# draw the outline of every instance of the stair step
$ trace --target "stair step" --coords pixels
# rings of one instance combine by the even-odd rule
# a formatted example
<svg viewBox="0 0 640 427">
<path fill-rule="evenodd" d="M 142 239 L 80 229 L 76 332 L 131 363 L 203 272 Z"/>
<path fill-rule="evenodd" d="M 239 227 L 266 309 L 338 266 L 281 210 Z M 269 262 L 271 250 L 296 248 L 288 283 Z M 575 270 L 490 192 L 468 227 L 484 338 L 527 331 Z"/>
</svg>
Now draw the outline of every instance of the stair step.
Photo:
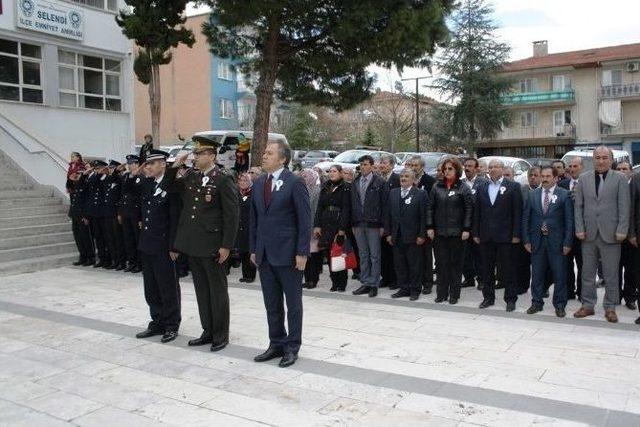
<svg viewBox="0 0 640 427">
<path fill-rule="evenodd" d="M 33 185 L 25 183 L 8 183 L 0 180 L 0 191 L 23 191 L 30 190 L 34 189 Z"/>
<path fill-rule="evenodd" d="M 0 209 L 7 209 L 25 207 L 35 207 L 57 205 L 62 205 L 62 200 L 58 198 L 52 197 L 31 197 L 33 198 L 11 199 L 0 200 Z"/>
<path fill-rule="evenodd" d="M 4 238 L 0 239 L 0 250 L 11 249 L 16 249 L 34 246 L 56 244 L 74 242 L 73 234 L 68 231 L 46 234 L 37 234 L 29 236 L 21 236 L 9 238 Z"/>
<path fill-rule="evenodd" d="M 39 225 L 35 225 L 2 229 L 0 229 L 0 235 L 4 238 L 24 237 L 37 235 L 67 232 L 71 232 L 71 223 L 66 217 L 66 221 L 53 224 Z"/>
<path fill-rule="evenodd" d="M 24 216 L 31 216 L 35 213 L 39 214 L 37 215 L 68 213 L 68 207 L 61 205 L 43 205 L 45 206 L 29 207 L 7 208 L 0 208 L 0 219 L 9 218 L 16 218 Z"/>
<path fill-rule="evenodd" d="M 70 220 L 66 214 L 52 214 L 48 215 L 44 215 L 26 216 L 14 218 L 0 218 L 0 228 L 11 228 L 28 226 L 32 226 L 61 223 Z"/>
<path fill-rule="evenodd" d="M 78 259 L 78 255 L 77 252 L 68 252 L 70 253 L 65 253 L 29 259 L 0 263 L 0 276 L 5 276 L 17 274 L 28 273 L 38 271 L 51 269 L 69 265 Z"/>
<path fill-rule="evenodd" d="M 31 198 L 35 198 L 50 197 L 54 195 L 52 189 L 46 188 L 41 188 L 39 189 L 28 190 L 12 191 L 4 191 L 0 192 L 0 200 L 12 199 Z"/>
<path fill-rule="evenodd" d="M 32 258 L 55 255 L 66 253 L 72 253 L 76 248 L 75 242 L 63 243 L 42 245 L 19 248 L 0 250 L 0 263 Z"/>
</svg>

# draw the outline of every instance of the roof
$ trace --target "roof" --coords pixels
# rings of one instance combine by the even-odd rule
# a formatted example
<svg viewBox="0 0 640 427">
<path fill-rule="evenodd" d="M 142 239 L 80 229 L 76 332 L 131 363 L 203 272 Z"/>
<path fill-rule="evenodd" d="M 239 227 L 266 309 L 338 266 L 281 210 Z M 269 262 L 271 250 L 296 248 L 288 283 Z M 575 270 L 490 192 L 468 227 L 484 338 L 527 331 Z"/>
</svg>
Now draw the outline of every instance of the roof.
<svg viewBox="0 0 640 427">
<path fill-rule="evenodd" d="M 539 57 L 531 57 L 524 59 L 511 62 L 504 65 L 503 70 L 507 72 L 520 71 L 533 69 L 572 66 L 575 68 L 584 68 L 597 66 L 602 62 L 619 60 L 640 58 L 640 43 L 612 46 L 544 55 Z"/>
</svg>

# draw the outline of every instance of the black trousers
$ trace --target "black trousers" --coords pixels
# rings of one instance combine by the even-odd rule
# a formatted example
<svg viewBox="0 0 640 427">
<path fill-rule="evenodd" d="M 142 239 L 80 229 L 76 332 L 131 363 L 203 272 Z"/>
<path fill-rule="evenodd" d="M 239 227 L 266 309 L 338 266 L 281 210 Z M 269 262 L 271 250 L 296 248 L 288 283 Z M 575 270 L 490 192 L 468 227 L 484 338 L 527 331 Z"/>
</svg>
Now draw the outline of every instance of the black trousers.
<svg viewBox="0 0 640 427">
<path fill-rule="evenodd" d="M 240 253 L 241 268 L 242 272 L 242 278 L 250 280 L 255 280 L 256 275 L 256 271 L 257 271 L 255 266 L 252 262 L 250 258 L 250 252 Z"/>
<path fill-rule="evenodd" d="M 307 262 L 305 266 L 304 275 L 304 280 L 309 283 L 316 284 L 318 283 L 321 272 L 322 274 L 323 264 L 323 259 L 322 252 L 314 252 L 309 255 Z"/>
<path fill-rule="evenodd" d="M 397 284 L 396 275 L 394 265 L 394 259 L 395 257 L 393 247 L 387 242 L 385 238 L 381 238 L 381 286 L 392 286 Z"/>
<path fill-rule="evenodd" d="M 110 264 L 111 262 L 110 254 L 109 254 L 105 240 L 101 223 L 103 218 L 96 217 L 92 217 L 90 220 L 90 229 L 92 238 L 95 244 L 95 248 L 97 252 L 100 262 L 106 264 Z"/>
<path fill-rule="evenodd" d="M 423 287 L 428 288 L 432 288 L 434 283 L 433 262 L 433 243 L 428 238 L 423 247 L 424 255 L 423 264 L 423 272 L 422 283 Z"/>
<path fill-rule="evenodd" d="M 475 278 L 480 284 L 482 281 L 482 277 L 481 256 L 479 252 L 479 245 L 475 243 L 471 237 L 463 243 L 464 248 L 464 252 L 463 273 L 465 281 L 471 281 Z"/>
<path fill-rule="evenodd" d="M 491 302 L 495 302 L 495 275 L 496 265 L 499 265 L 502 275 L 502 279 L 505 288 L 504 297 L 505 302 L 516 302 L 518 294 L 513 272 L 514 264 L 513 244 L 511 242 L 505 243 L 498 243 L 491 241 L 487 242 L 481 242 L 480 247 L 482 256 L 484 277 L 483 282 L 483 294 L 484 300 Z"/>
<path fill-rule="evenodd" d="M 518 288 L 518 293 L 526 293 L 530 287 L 531 279 L 531 254 L 527 252 L 522 243 L 514 244 L 514 253 L 517 259 L 516 262 L 516 268 L 513 269 L 515 275 L 514 279 Z"/>
<path fill-rule="evenodd" d="M 393 247 L 394 261 L 394 265 L 396 272 L 396 284 L 403 290 L 412 293 L 420 292 L 422 288 L 424 268 L 423 264 L 425 259 L 424 249 L 424 245 L 418 245 L 414 243 L 406 244 L 399 239 L 395 239 Z"/>
<path fill-rule="evenodd" d="M 437 290 L 436 297 L 446 299 L 450 297 L 453 299 L 459 299 L 460 295 L 464 250 L 464 246 L 465 242 L 461 240 L 461 236 L 445 237 L 437 236 L 434 243 L 435 258 L 437 271 Z"/>
<path fill-rule="evenodd" d="M 566 257 L 567 266 L 566 270 L 567 280 L 567 289 L 568 299 L 572 299 L 575 297 L 581 298 L 582 276 L 582 257 L 581 242 L 576 238 L 574 238 L 572 249 L 570 253 Z M 574 260 L 577 267 L 577 277 L 574 270 L 574 269 Z"/>
<path fill-rule="evenodd" d="M 619 285 L 620 293 L 619 293 L 621 300 L 624 299 L 625 303 L 635 302 L 638 298 L 636 287 L 637 274 L 634 271 L 634 252 L 638 250 L 638 249 L 634 247 L 626 240 L 622 243 L 619 270 Z"/>
<path fill-rule="evenodd" d="M 138 244 L 140 230 L 138 224 L 138 218 L 134 217 L 124 217 L 123 215 L 121 225 L 124 250 L 126 259 L 131 265 L 139 265 L 137 248 Z"/>
<path fill-rule="evenodd" d="M 192 274 L 197 301 L 199 314 L 204 337 L 210 337 L 214 343 L 219 343 L 228 341 L 229 337 L 229 329 L 230 315 L 229 306 L 228 285 L 224 265 L 220 264 L 212 257 L 199 257 L 189 256 L 189 264 Z"/>
<path fill-rule="evenodd" d="M 116 265 L 124 263 L 125 261 L 124 247 L 122 237 L 122 231 L 116 217 L 102 217 L 100 221 L 103 237 L 109 252 L 111 262 Z"/>
<path fill-rule="evenodd" d="M 83 223 L 81 217 L 75 216 L 72 219 L 72 229 L 75 242 L 79 253 L 79 257 L 81 261 L 94 260 L 95 258 L 94 248 L 91 236 L 90 226 Z"/>
<path fill-rule="evenodd" d="M 175 263 L 171 260 L 167 251 L 166 253 L 150 254 L 140 253 L 140 257 L 142 262 L 142 267 L 145 298 L 150 310 L 151 321 L 148 327 L 153 330 L 168 331 L 177 331 L 181 321 L 181 303 L 180 288 L 175 268 Z"/>
</svg>

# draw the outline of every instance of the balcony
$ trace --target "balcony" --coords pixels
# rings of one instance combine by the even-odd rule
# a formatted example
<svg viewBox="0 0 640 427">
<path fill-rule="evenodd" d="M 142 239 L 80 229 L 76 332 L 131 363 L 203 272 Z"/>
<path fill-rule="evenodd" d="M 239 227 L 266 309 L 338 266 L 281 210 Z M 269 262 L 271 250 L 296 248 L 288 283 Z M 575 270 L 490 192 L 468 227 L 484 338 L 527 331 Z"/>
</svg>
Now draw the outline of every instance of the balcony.
<svg viewBox="0 0 640 427">
<path fill-rule="evenodd" d="M 495 140 L 499 141 L 512 140 L 536 140 L 545 139 L 549 140 L 556 139 L 575 139 L 576 135 L 575 126 L 568 124 L 562 127 L 540 127 L 536 126 L 526 127 L 520 127 L 506 128 L 497 134 Z"/>
<path fill-rule="evenodd" d="M 615 136 L 636 135 L 640 135 L 640 122 L 622 122 L 619 126 L 615 127 L 611 127 L 603 124 L 601 124 L 601 135 L 606 136 Z"/>
<path fill-rule="evenodd" d="M 636 97 L 640 97 L 640 82 L 635 82 L 637 83 L 619 84 L 603 86 L 600 89 L 600 97 L 603 99 L 621 98 Z"/>
<path fill-rule="evenodd" d="M 538 92 L 514 93 L 507 94 L 502 96 L 503 105 L 524 106 L 540 104 L 571 104 L 575 103 L 575 92 L 572 88 L 567 90 L 560 91 Z"/>
</svg>

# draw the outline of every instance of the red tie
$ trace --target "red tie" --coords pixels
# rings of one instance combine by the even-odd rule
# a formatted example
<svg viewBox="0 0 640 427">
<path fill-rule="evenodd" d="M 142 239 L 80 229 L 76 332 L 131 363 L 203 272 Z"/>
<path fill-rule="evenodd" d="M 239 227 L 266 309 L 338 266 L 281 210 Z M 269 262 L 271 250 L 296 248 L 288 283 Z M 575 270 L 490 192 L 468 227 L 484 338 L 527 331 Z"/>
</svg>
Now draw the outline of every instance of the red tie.
<svg viewBox="0 0 640 427">
<path fill-rule="evenodd" d="M 268 207 L 270 203 L 272 192 L 272 183 L 273 177 L 270 173 L 264 185 L 264 195 L 265 207 Z"/>
</svg>

